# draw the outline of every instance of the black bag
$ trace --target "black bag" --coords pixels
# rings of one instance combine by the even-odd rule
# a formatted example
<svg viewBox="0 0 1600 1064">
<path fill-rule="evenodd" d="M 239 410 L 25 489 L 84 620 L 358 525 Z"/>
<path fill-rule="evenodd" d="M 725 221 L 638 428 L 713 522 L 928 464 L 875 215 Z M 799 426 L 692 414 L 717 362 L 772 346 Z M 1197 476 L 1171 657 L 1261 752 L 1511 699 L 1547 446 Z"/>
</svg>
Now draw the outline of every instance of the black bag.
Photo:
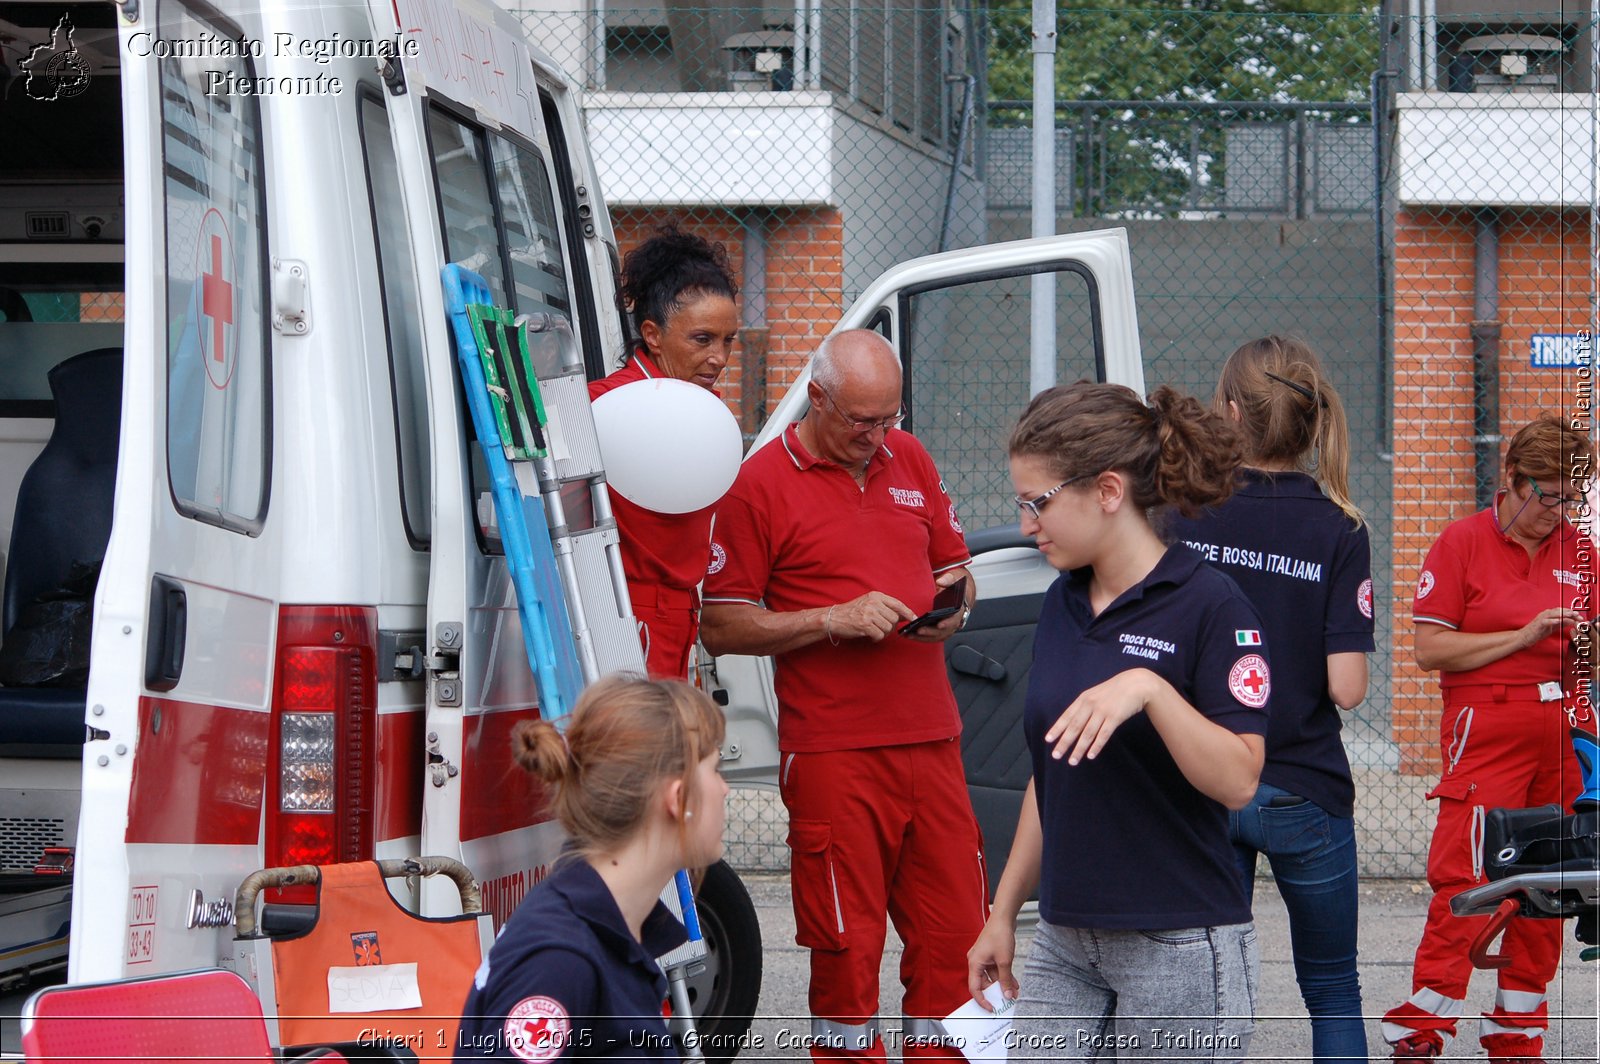
<svg viewBox="0 0 1600 1064">
<path fill-rule="evenodd" d="M 1482 858 L 1487 879 L 1493 881 L 1524 873 L 1600 870 L 1600 811 L 1591 810 L 1567 814 L 1562 807 L 1553 804 L 1529 809 L 1490 809 L 1486 811 Z"/>
<path fill-rule="evenodd" d="M 17 620 L 0 647 L 0 685 L 8 687 L 38 687 L 85 688 L 89 672 L 92 625 L 93 595 L 100 569 L 98 562 L 75 562 L 61 586 L 41 594 L 21 609 Z"/>
</svg>

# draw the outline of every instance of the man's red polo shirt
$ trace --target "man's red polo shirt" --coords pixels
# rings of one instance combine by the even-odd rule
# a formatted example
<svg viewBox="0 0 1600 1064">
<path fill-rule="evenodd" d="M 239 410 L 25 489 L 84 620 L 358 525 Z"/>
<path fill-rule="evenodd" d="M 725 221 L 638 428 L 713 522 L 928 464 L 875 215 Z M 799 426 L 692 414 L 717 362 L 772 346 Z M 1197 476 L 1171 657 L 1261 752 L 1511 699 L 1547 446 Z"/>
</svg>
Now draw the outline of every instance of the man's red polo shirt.
<svg viewBox="0 0 1600 1064">
<path fill-rule="evenodd" d="M 1576 609 L 1591 619 L 1597 615 L 1594 546 L 1575 526 L 1565 520 L 1542 542 L 1531 559 L 1527 550 L 1500 530 L 1494 506 L 1448 525 L 1427 555 L 1414 597 L 1413 620 L 1467 632 L 1493 632 L 1519 629 L 1545 608 L 1564 607 Z M 1533 646 L 1472 670 L 1440 673 L 1441 687 L 1496 684 L 1518 685 L 1560 681 L 1570 693 L 1574 688 L 1576 659 L 1566 634 L 1550 635 Z"/>
<path fill-rule="evenodd" d="M 706 571 L 709 558 L 710 528 L 716 505 L 686 514 L 664 514 L 638 506 L 614 491 L 609 495 L 622 539 L 623 565 L 635 609 L 658 604 L 656 596 L 663 596 L 659 604 L 669 608 L 697 608 L 696 590 Z M 665 376 L 640 349 L 617 371 L 588 385 L 591 402 L 606 392 L 632 382 Z"/>
<path fill-rule="evenodd" d="M 706 602 L 757 603 L 779 613 L 844 603 L 875 589 L 892 596 L 919 613 L 929 609 L 935 594 L 934 575 L 970 561 L 957 515 L 930 456 L 911 434 L 893 429 L 869 462 L 864 489 L 844 469 L 809 454 L 792 426 L 746 461 L 734 486 L 719 506 L 710 568 L 705 581 Z M 950 738 L 960 733 L 959 715 L 945 672 L 944 647 L 891 634 L 877 644 L 867 639 L 842 640 L 836 647 L 826 638 L 776 658 L 776 692 L 780 703 L 779 741 L 785 752 L 814 752 L 906 744 Z"/>
</svg>

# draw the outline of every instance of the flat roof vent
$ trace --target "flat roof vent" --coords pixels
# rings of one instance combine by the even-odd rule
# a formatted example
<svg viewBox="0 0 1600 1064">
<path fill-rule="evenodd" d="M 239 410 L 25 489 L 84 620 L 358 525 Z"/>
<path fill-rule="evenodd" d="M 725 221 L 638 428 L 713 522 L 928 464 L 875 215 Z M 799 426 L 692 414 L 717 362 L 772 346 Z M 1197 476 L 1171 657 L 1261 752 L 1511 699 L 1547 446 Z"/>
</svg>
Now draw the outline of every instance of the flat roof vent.
<svg viewBox="0 0 1600 1064">
<path fill-rule="evenodd" d="M 1457 47 L 1461 58 L 1470 65 L 1471 89 L 1475 92 L 1554 92 L 1560 90 L 1560 65 L 1566 46 L 1559 38 L 1530 34 L 1512 33 L 1479 36 L 1466 39 Z"/>
</svg>

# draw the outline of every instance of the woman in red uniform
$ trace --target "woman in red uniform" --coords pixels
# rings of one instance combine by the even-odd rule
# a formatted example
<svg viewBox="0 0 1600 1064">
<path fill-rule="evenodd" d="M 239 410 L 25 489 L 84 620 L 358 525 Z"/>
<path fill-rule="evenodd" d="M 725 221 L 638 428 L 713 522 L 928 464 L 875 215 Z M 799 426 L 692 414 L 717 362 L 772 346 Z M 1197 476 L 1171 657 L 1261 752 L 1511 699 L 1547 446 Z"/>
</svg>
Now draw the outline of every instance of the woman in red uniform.
<svg viewBox="0 0 1600 1064">
<path fill-rule="evenodd" d="M 624 366 L 589 386 L 591 400 L 619 386 L 641 380 L 667 378 L 688 381 L 712 391 L 730 359 L 738 330 L 737 291 L 724 245 L 669 227 L 628 253 L 623 264 L 620 296 L 634 326 L 635 345 Z M 698 634 L 699 600 L 697 588 L 708 568 L 713 505 L 687 514 L 663 514 L 643 508 L 613 492 L 612 503 L 622 538 L 623 564 L 650 676 L 681 679 L 687 676 L 689 654 Z"/>
<path fill-rule="evenodd" d="M 1450 898 L 1484 879 L 1480 852 L 1485 809 L 1569 803 L 1580 789 L 1580 771 L 1568 739 L 1567 712 L 1579 687 L 1573 631 L 1594 617 L 1593 545 L 1565 516 L 1579 505 L 1591 470 L 1589 440 L 1552 415 L 1543 415 L 1516 433 L 1506 455 L 1503 487 L 1490 508 L 1448 525 L 1428 553 L 1414 596 L 1415 655 L 1419 667 L 1439 673 L 1445 709 L 1441 721 L 1442 779 L 1428 797 L 1440 800 L 1428 861 L 1428 879 L 1435 892 L 1415 959 L 1412 996 L 1384 1016 L 1383 1030 L 1397 1060 L 1435 1059 L 1455 1032 L 1472 969 L 1468 948 L 1489 917 L 1459 918 L 1450 914 Z M 1540 1061 L 1549 1010 L 1545 990 L 1560 961 L 1563 921 L 1514 919 L 1505 932 L 1495 1005 L 1481 1020 L 1480 1037 L 1491 1061 Z"/>
</svg>

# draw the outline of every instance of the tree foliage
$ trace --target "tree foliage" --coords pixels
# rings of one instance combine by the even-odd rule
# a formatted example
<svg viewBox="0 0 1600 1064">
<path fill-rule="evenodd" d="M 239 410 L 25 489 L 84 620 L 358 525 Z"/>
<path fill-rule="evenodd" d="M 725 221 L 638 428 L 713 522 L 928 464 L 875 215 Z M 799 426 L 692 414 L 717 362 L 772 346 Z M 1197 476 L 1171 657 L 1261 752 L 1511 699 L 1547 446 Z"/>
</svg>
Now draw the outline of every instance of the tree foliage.
<svg viewBox="0 0 1600 1064">
<path fill-rule="evenodd" d="M 1276 123 L 1284 136 L 1296 136 L 1293 110 L 1278 105 L 1318 102 L 1366 102 L 1380 47 L 1376 4 L 1359 0 L 1193 0 L 1179 10 L 1115 0 L 1099 0 L 1094 7 L 1058 7 L 1055 99 L 1077 105 L 1060 118 L 1070 131 L 1071 156 L 1061 162 L 1072 176 L 1068 211 L 1111 216 L 1155 217 L 1226 207 L 1231 134 L 1250 124 Z M 989 21 L 988 99 L 1024 101 L 1023 107 L 990 109 L 990 127 L 1028 124 L 1032 93 L 1031 0 L 992 0 Z M 1233 196 L 1253 182 L 1273 187 L 1267 172 L 1234 161 Z M 1361 121 L 1362 114 L 1324 112 L 1307 116 L 1311 121 Z M 1082 106 L 1093 101 L 1128 101 L 1122 108 Z"/>
<path fill-rule="evenodd" d="M 1176 10 L 1114 0 L 1099 0 L 1093 7 L 1059 7 L 1055 92 L 1058 100 L 1241 101 L 1356 101 L 1365 99 L 1378 59 L 1377 5 L 1363 0 L 1193 0 Z M 1031 11 L 1029 0 L 993 0 L 990 6 L 989 81 L 991 99 L 1030 99 L 1032 94 Z"/>
</svg>

